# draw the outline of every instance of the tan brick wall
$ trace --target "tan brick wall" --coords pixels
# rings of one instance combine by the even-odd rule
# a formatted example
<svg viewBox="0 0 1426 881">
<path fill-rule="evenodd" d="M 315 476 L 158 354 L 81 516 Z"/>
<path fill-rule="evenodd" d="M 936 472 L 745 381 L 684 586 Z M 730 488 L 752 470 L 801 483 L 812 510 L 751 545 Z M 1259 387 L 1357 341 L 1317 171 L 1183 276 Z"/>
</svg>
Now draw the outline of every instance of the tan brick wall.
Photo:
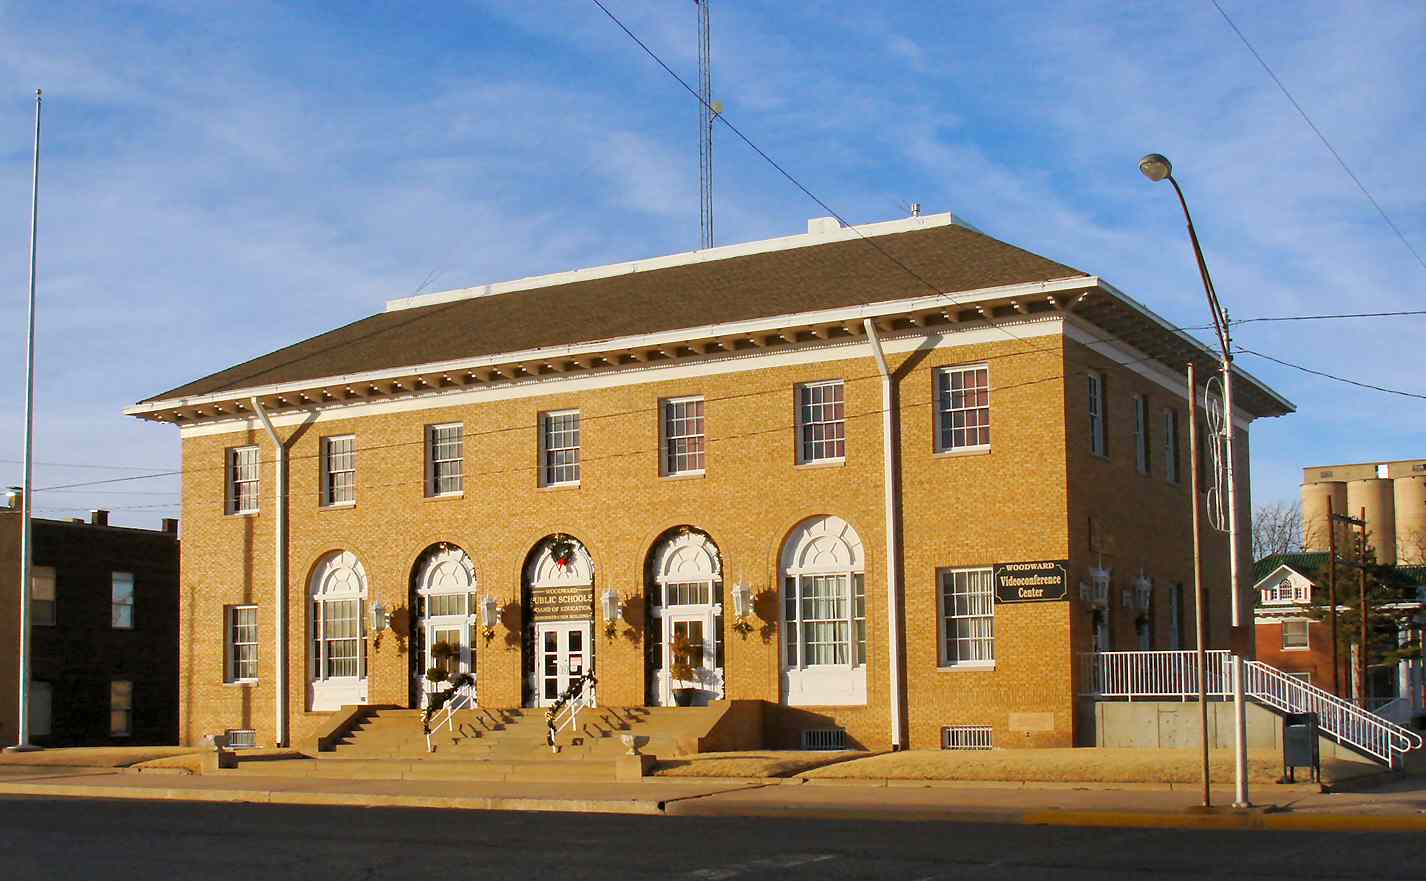
<svg viewBox="0 0 1426 881">
<path fill-rule="evenodd" d="M 455 543 L 470 553 L 484 594 L 518 606 L 525 556 L 544 536 L 563 531 L 583 541 L 596 564 L 595 595 L 612 586 L 625 595 L 642 596 L 646 558 L 660 533 L 683 523 L 708 532 L 721 550 L 726 587 L 743 578 L 755 593 L 780 590 L 779 556 L 786 536 L 805 517 L 832 513 L 852 523 L 865 546 L 868 613 L 867 706 L 786 709 L 767 714 L 769 740 L 786 745 L 802 727 L 845 726 L 854 743 L 885 748 L 890 740 L 880 378 L 870 357 L 587 391 L 321 422 L 278 432 L 291 439 L 289 627 L 292 739 L 312 730 L 319 716 L 305 712 L 309 665 L 307 578 L 326 551 L 348 548 L 362 560 L 372 591 L 404 624 L 412 568 L 422 551 L 437 541 Z M 911 747 L 936 747 L 941 724 L 989 724 L 999 745 L 1066 745 L 1073 741 L 1072 649 L 1087 645 L 1087 616 L 1077 601 L 997 606 L 995 671 L 938 671 L 937 569 L 1017 560 L 1070 558 L 1076 581 L 1091 563 L 1084 526 L 1093 511 L 1122 536 L 1115 578 L 1145 562 L 1156 579 L 1188 578 L 1174 523 L 1187 491 L 1134 475 L 1126 384 L 1110 385 L 1114 440 L 1110 462 L 1089 461 L 1079 383 L 1063 384 L 1065 353 L 1060 336 L 925 351 L 891 359 L 898 372 L 904 556 L 905 691 Z M 188 740 L 226 728 L 256 728 L 260 744 L 273 739 L 273 451 L 261 431 L 185 438 L 182 657 L 182 735 Z M 992 366 L 992 453 L 940 457 L 932 451 L 932 368 L 985 360 Z M 797 383 L 838 378 L 846 380 L 847 460 L 837 468 L 796 466 L 793 392 Z M 707 476 L 686 480 L 658 476 L 658 400 L 693 393 L 706 396 Z M 725 632 L 728 697 L 778 701 L 781 676 L 777 605 L 747 638 Z M 537 487 L 538 413 L 576 407 L 582 412 L 582 485 L 575 490 Z M 645 692 L 643 635 L 623 626 L 613 640 L 605 637 L 596 602 L 595 649 L 604 704 L 643 704 Z M 475 640 L 481 703 L 509 707 L 522 701 L 520 621 L 508 619 L 492 641 Z M 435 501 L 424 497 L 424 425 L 454 421 L 465 424 L 465 496 Z M 223 608 L 247 601 L 260 605 L 260 685 L 225 685 Z M 349 433 L 357 435 L 357 503 L 351 509 L 319 509 L 320 437 Z M 262 511 L 254 516 L 224 516 L 224 449 L 249 442 L 262 446 Z M 375 703 L 408 704 L 407 633 L 387 632 L 369 655 L 370 699 Z"/>
</svg>

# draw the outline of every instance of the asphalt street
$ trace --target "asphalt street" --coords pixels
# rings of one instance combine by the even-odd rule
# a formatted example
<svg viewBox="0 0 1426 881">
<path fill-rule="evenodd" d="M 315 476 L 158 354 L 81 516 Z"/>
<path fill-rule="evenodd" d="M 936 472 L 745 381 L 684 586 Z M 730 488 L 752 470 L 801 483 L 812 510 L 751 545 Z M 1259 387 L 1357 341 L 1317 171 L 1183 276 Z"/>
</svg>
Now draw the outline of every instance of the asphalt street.
<svg viewBox="0 0 1426 881">
<path fill-rule="evenodd" d="M 1160 881 L 1219 879 L 1426 879 L 1426 834 L 1330 833 L 1100 829 L 972 824 L 521 813 L 23 798 L 0 798 L 0 879 L 85 879 L 161 881 L 403 879 L 562 879 L 663 879 L 667 881 L 891 879 L 901 881 L 944 879 L 1057 879 L 1151 878 Z"/>
</svg>

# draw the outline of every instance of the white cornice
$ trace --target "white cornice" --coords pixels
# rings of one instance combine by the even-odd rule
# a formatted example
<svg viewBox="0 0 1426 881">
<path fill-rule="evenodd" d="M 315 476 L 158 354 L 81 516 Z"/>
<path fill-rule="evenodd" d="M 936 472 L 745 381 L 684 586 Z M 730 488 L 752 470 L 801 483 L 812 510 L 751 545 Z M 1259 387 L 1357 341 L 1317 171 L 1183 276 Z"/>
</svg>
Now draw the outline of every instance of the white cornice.
<svg viewBox="0 0 1426 881">
<path fill-rule="evenodd" d="M 278 396 L 327 387 L 339 388 L 386 381 L 421 374 L 438 376 L 443 373 L 467 371 L 515 363 L 537 364 L 618 350 L 652 348 L 688 340 L 754 335 L 796 327 L 852 322 L 860 324 L 861 320 L 955 307 L 967 309 L 984 302 L 1094 289 L 1100 280 L 1092 276 L 1075 276 L 1069 278 L 928 295 L 906 299 L 784 315 L 617 338 L 453 360 L 259 386 L 236 388 L 217 393 L 139 403 L 124 409 L 123 414 L 140 417 L 177 408 L 193 408 L 253 397 Z"/>
</svg>

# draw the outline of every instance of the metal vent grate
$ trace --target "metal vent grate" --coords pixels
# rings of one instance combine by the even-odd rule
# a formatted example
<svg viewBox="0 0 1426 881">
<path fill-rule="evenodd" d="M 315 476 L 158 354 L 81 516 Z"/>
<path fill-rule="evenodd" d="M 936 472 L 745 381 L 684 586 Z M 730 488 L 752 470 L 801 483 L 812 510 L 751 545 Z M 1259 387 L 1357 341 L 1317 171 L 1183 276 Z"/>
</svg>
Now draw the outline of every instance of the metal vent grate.
<svg viewBox="0 0 1426 881">
<path fill-rule="evenodd" d="M 843 750 L 847 748 L 847 739 L 845 729 L 806 729 L 801 732 L 801 749 L 806 750 Z"/>
<path fill-rule="evenodd" d="M 226 743 L 229 749 L 256 748 L 256 731 L 249 729 L 230 729 L 225 732 Z"/>
<path fill-rule="evenodd" d="M 992 730 L 990 726 L 947 726 L 942 728 L 942 748 L 948 750 L 992 750 Z"/>
</svg>

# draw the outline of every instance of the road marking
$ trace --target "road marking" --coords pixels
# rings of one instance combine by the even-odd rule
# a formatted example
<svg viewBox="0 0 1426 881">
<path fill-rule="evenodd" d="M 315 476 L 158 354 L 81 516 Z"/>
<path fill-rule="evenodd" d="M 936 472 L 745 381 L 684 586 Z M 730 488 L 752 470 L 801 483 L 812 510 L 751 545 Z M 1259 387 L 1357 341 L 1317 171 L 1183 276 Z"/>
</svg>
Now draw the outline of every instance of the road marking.
<svg viewBox="0 0 1426 881">
<path fill-rule="evenodd" d="M 830 860 L 838 858 L 833 854 L 792 854 L 783 856 L 752 860 L 720 867 L 701 869 L 688 873 L 685 878 L 700 881 L 723 881 L 753 872 L 774 869 L 785 869 Z"/>
</svg>

